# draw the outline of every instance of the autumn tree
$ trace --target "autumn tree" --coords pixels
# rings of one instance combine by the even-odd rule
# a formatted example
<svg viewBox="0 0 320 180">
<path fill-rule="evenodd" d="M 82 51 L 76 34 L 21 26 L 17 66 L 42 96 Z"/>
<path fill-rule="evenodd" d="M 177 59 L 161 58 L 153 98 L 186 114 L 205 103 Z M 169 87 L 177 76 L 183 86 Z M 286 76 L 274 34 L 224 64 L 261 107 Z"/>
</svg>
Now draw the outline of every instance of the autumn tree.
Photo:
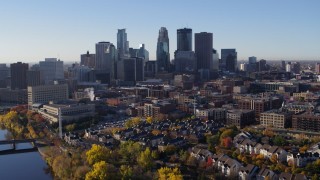
<svg viewBox="0 0 320 180">
<path fill-rule="evenodd" d="M 308 146 L 306 145 L 302 146 L 304 147 L 299 148 L 299 152 L 301 153 L 305 153 L 308 149 Z"/>
<path fill-rule="evenodd" d="M 92 165 L 98 162 L 103 161 L 107 161 L 110 157 L 112 152 L 106 147 L 100 145 L 94 144 L 93 144 L 91 148 L 91 149 L 86 152 L 87 162 L 91 165 Z"/>
<path fill-rule="evenodd" d="M 151 124 L 153 122 L 153 118 L 151 117 L 147 117 L 146 120 L 147 123 Z"/>
<path fill-rule="evenodd" d="M 132 118 L 131 119 L 126 121 L 125 126 L 126 128 L 130 128 L 140 124 L 142 122 L 141 119 L 142 118 L 136 117 Z"/>
<path fill-rule="evenodd" d="M 263 135 L 270 137 L 273 137 L 274 136 L 274 132 L 270 129 L 268 128 L 263 131 Z"/>
<path fill-rule="evenodd" d="M 163 167 L 159 169 L 158 168 L 158 172 L 159 180 L 182 180 L 183 178 L 181 173 L 179 169 L 177 168 L 173 168 Z"/>
<path fill-rule="evenodd" d="M 274 164 L 276 164 L 278 161 L 277 155 L 275 154 L 273 154 L 270 159 L 270 161 Z"/>
<path fill-rule="evenodd" d="M 231 137 L 226 137 L 222 139 L 221 144 L 222 146 L 226 148 L 230 148 L 232 145 L 232 141 Z"/>
<path fill-rule="evenodd" d="M 53 159 L 52 166 L 51 166 L 53 171 L 55 175 L 61 179 L 66 179 L 70 178 L 71 172 L 71 159 L 63 155 L 59 155 Z"/>
<path fill-rule="evenodd" d="M 76 167 L 74 174 L 74 179 L 80 180 L 84 179 L 86 175 L 90 170 L 91 169 L 87 166 L 80 166 Z"/>
<path fill-rule="evenodd" d="M 141 152 L 137 159 L 138 164 L 144 169 L 146 170 L 150 170 L 151 169 L 153 165 L 153 161 L 152 154 L 149 148 L 146 148 L 146 150 Z"/>
<path fill-rule="evenodd" d="M 101 161 L 99 162 L 98 162 L 93 165 L 93 169 L 87 173 L 85 179 L 88 180 L 106 180 L 107 178 L 108 173 L 107 172 L 107 163 L 105 161 Z"/>
</svg>

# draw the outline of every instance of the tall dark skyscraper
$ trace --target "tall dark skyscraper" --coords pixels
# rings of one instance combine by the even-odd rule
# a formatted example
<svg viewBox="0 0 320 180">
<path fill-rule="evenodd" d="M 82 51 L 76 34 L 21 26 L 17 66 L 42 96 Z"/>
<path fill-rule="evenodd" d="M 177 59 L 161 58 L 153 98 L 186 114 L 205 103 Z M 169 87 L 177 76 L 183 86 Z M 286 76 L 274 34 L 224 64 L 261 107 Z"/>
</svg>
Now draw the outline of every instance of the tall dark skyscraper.
<svg viewBox="0 0 320 180">
<path fill-rule="evenodd" d="M 235 72 L 237 68 L 237 54 L 236 49 L 222 49 L 221 51 L 221 55 L 222 67 L 226 67 L 224 68 L 222 69 L 224 69 L 231 72 Z"/>
<path fill-rule="evenodd" d="M 213 44 L 213 35 L 212 33 L 202 32 L 200 33 L 195 33 L 195 52 L 197 59 L 197 69 L 208 69 L 208 70 L 212 69 L 213 53 L 212 54 Z"/>
<path fill-rule="evenodd" d="M 117 69 L 118 74 L 117 77 L 119 80 L 126 81 L 134 82 L 135 83 L 137 81 L 143 81 L 144 79 L 144 62 L 143 58 L 134 57 L 132 58 L 126 58 L 122 59 L 117 62 L 117 66 L 118 70 Z"/>
<path fill-rule="evenodd" d="M 119 56 L 119 58 L 128 57 L 129 53 L 129 42 L 127 40 L 127 36 L 126 29 L 118 29 L 117 38 L 117 48 Z"/>
<path fill-rule="evenodd" d="M 168 32 L 166 28 L 165 27 L 161 27 L 159 31 L 159 33 L 157 45 L 156 60 L 157 62 L 158 72 L 168 72 L 170 67 L 170 60 L 169 45 L 169 41 Z"/>
<path fill-rule="evenodd" d="M 101 72 L 105 73 L 109 73 L 111 79 L 114 79 L 115 73 L 116 75 L 115 68 L 116 54 L 116 50 L 114 45 L 112 43 L 108 42 L 100 42 L 96 44 L 96 56 L 95 69 Z"/>
<path fill-rule="evenodd" d="M 41 85 L 41 71 L 37 70 L 28 70 L 26 74 L 27 84 L 27 86 L 37 86 Z"/>
<path fill-rule="evenodd" d="M 27 72 L 29 67 L 27 63 L 18 62 L 10 65 L 11 73 L 11 89 L 27 89 Z"/>
<path fill-rule="evenodd" d="M 90 54 L 88 50 L 86 54 L 81 54 L 81 60 L 80 64 L 86 66 L 90 68 L 94 68 L 95 66 L 95 54 Z"/>
<path fill-rule="evenodd" d="M 178 29 L 177 32 L 177 51 L 192 51 L 192 29 L 186 28 L 182 29 Z"/>
</svg>

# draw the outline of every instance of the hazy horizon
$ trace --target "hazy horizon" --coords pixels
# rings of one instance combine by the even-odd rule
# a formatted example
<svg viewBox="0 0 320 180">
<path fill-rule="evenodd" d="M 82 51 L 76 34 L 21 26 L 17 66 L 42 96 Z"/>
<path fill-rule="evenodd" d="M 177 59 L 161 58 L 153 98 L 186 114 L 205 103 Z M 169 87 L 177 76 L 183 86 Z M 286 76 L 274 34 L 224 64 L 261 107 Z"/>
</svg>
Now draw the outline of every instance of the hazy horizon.
<svg viewBox="0 0 320 180">
<path fill-rule="evenodd" d="M 176 30 L 183 27 L 193 28 L 193 50 L 194 48 L 194 33 L 213 32 L 213 46 L 219 53 L 224 48 L 236 48 L 238 53 L 238 60 L 246 60 L 251 56 L 255 56 L 259 59 L 274 60 L 287 60 L 298 61 L 302 60 L 315 61 L 320 59 L 320 24 L 316 23 L 320 14 L 318 10 L 320 6 L 320 1 L 314 0 L 306 1 L 290 0 L 278 1 L 274 0 L 259 2 L 251 0 L 239 1 L 233 0 L 227 1 L 220 1 L 204 0 L 200 2 L 187 0 L 152 2 L 144 0 L 136 2 L 127 0 L 111 2 L 99 0 L 91 2 L 80 0 L 60 1 L 40 1 L 32 0 L 28 1 L 18 0 L 0 2 L 0 12 L 2 28 L 0 48 L 1 53 L 0 62 L 10 64 L 18 61 L 35 63 L 48 57 L 54 57 L 69 63 L 80 61 L 80 54 L 84 54 L 88 49 L 91 53 L 95 53 L 95 43 L 102 41 L 108 41 L 117 44 L 116 36 L 117 29 L 126 28 L 127 35 L 130 47 L 137 48 L 143 42 L 150 54 L 150 59 L 155 60 L 157 38 L 160 27 L 166 27 L 169 33 L 170 45 L 170 59 L 173 59 L 176 48 Z"/>
</svg>

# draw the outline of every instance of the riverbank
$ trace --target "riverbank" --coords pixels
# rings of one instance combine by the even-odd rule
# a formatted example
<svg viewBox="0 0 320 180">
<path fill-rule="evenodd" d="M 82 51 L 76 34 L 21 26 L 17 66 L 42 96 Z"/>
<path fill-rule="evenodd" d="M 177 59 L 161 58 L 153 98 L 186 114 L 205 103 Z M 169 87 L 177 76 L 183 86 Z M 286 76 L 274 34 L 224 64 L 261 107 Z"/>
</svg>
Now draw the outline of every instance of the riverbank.
<svg viewBox="0 0 320 180">
<path fill-rule="evenodd" d="M 36 150 L 32 152 L 16 153 L 4 154 L 0 155 L 0 179 L 35 179 L 52 180 L 53 176 L 50 174 L 49 167 L 45 161 L 43 160 L 42 156 L 39 152 L 39 151 Z M 10 134 L 10 132 L 4 129 L 0 130 L 0 140 L 5 140 L 8 133 Z M 24 148 L 26 144 L 22 144 Z M 19 172 L 17 173 L 12 173 L 14 172 Z M 20 148 L 22 147 L 19 144 Z M 32 146 L 30 145 L 28 144 L 28 146 Z"/>
</svg>

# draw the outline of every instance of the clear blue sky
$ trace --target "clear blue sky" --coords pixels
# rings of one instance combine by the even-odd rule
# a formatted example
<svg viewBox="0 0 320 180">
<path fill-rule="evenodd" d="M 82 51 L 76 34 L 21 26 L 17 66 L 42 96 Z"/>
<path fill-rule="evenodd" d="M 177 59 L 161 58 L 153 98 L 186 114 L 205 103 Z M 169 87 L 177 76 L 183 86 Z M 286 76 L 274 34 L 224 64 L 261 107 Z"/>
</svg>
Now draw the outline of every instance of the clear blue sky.
<svg viewBox="0 0 320 180">
<path fill-rule="evenodd" d="M 239 61 L 250 56 L 255 56 L 259 59 L 278 59 L 311 60 L 320 59 L 320 0 L 227 0 L 163 0 L 159 1 L 145 0 L 58 0 L 51 1 L 41 0 L 8 0 L 0 2 L 0 63 L 10 63 L 19 61 L 30 62 L 36 62 L 47 57 L 56 57 L 69 62 L 79 61 L 80 55 L 88 50 L 94 53 L 96 41 L 109 41 L 116 44 L 116 37 L 117 29 L 126 28 L 130 47 L 137 48 L 140 43 L 145 43 L 150 53 L 150 59 L 155 59 L 156 45 L 158 31 L 162 26 L 167 28 L 169 32 L 171 59 L 176 48 L 176 32 L 178 28 L 188 27 L 193 29 L 193 33 L 200 32 L 212 32 L 214 36 L 213 43 L 214 48 L 220 52 L 221 48 L 237 48 Z"/>
</svg>

